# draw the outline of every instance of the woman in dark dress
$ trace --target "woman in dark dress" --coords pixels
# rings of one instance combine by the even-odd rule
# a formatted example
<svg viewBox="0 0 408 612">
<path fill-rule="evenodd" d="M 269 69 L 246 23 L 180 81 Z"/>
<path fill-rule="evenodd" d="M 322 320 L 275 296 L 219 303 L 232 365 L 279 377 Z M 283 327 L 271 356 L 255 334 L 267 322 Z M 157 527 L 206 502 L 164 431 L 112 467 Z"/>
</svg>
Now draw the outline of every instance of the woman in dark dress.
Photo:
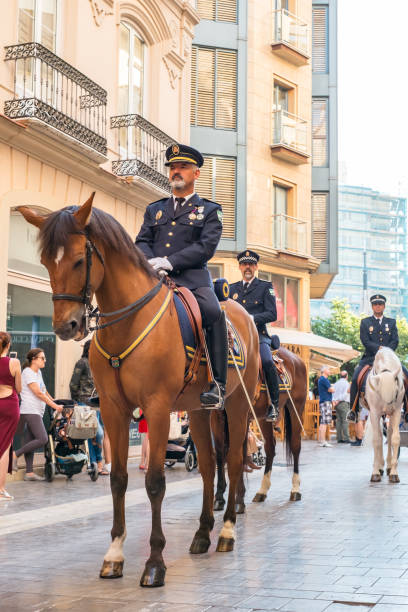
<svg viewBox="0 0 408 612">
<path fill-rule="evenodd" d="M 10 348 L 11 338 L 9 334 L 5 332 L 0 332 L 0 501 L 7 501 L 14 498 L 5 490 L 5 485 L 7 472 L 12 473 L 12 446 L 13 438 L 17 428 L 20 413 L 19 406 L 18 394 L 21 390 L 21 370 L 20 363 L 18 359 L 8 357 L 8 353 Z"/>
</svg>

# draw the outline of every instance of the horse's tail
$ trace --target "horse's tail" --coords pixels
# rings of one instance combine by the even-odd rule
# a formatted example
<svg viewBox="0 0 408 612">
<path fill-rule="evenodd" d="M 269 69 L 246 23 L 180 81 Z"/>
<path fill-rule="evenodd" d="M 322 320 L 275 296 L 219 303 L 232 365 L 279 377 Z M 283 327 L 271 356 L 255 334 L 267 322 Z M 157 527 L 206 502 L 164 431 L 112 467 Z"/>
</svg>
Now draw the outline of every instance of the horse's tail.
<svg viewBox="0 0 408 612">
<path fill-rule="evenodd" d="M 285 404 L 285 442 L 286 460 L 288 466 L 292 465 L 293 459 L 293 455 L 291 447 L 292 429 L 292 423 L 291 419 L 290 412 L 287 406 Z"/>
<path fill-rule="evenodd" d="M 229 431 L 227 414 L 225 410 L 223 410 L 222 413 L 223 420 L 224 438 L 224 446 L 223 448 L 224 456 L 225 458 L 227 454 L 229 449 Z"/>
<path fill-rule="evenodd" d="M 363 439 L 362 445 L 364 446 L 371 447 L 373 446 L 373 430 L 371 422 L 371 418 L 368 418 L 366 422 Z"/>
</svg>

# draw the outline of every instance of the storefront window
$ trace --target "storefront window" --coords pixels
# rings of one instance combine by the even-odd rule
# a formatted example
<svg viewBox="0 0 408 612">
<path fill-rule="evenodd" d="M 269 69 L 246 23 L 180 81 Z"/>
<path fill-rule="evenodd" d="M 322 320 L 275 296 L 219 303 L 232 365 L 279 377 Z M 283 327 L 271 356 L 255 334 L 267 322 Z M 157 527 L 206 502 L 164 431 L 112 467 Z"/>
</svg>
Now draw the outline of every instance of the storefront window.
<svg viewBox="0 0 408 612">
<path fill-rule="evenodd" d="M 22 364 L 28 351 L 32 348 L 42 348 L 47 358 L 45 367 L 42 371 L 45 384 L 49 393 L 53 396 L 55 389 L 55 379 L 56 337 L 52 330 L 52 301 L 49 293 L 9 284 L 7 300 L 7 330 L 12 336 L 12 350 L 17 352 L 17 356 Z"/>
<path fill-rule="evenodd" d="M 261 280 L 267 280 L 272 282 L 276 298 L 277 316 L 277 321 L 272 324 L 277 327 L 293 328 L 295 329 L 299 327 L 299 280 L 293 279 L 267 272 L 260 271 L 258 275 Z"/>
</svg>

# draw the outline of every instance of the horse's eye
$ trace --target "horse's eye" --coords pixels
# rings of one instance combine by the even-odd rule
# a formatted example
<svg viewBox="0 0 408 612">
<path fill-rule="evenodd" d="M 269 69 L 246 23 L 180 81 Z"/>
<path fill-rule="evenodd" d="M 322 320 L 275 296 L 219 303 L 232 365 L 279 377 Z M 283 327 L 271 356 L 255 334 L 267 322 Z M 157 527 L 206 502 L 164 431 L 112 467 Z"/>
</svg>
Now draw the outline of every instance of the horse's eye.
<svg viewBox="0 0 408 612">
<path fill-rule="evenodd" d="M 73 267 L 73 269 L 77 269 L 78 268 L 83 264 L 84 260 L 82 257 L 81 259 L 76 262 Z"/>
</svg>

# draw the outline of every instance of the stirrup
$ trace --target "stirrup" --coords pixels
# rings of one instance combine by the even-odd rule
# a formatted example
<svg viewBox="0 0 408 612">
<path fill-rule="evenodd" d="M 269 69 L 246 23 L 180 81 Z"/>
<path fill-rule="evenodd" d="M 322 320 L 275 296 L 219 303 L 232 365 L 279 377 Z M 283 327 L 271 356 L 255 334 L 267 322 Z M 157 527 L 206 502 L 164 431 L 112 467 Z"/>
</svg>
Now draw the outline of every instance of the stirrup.
<svg viewBox="0 0 408 612">
<path fill-rule="evenodd" d="M 211 382 L 210 390 L 203 392 L 200 396 L 201 408 L 212 410 L 224 410 L 225 390 L 222 385 L 221 385 L 215 380 Z M 209 395 L 214 397 L 208 397 Z"/>
<path fill-rule="evenodd" d="M 357 415 L 355 411 L 354 410 L 350 410 L 346 416 L 346 420 L 349 422 L 356 423 L 357 421 Z"/>
<path fill-rule="evenodd" d="M 275 423 L 279 418 L 279 407 L 273 403 L 268 407 L 268 412 L 266 416 L 266 422 L 271 422 Z"/>
</svg>

